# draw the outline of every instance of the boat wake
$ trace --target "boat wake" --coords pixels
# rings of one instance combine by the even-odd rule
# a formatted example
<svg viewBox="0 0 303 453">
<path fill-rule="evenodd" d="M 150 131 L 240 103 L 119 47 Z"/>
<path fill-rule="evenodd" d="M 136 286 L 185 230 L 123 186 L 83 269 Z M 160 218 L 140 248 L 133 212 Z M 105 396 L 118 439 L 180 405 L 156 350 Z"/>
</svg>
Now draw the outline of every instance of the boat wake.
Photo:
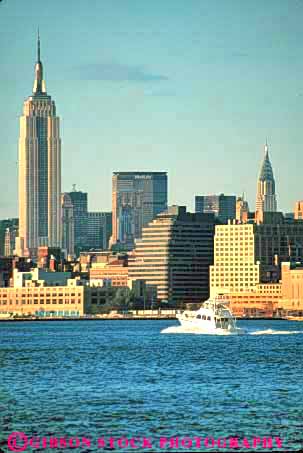
<svg viewBox="0 0 303 453">
<path fill-rule="evenodd" d="M 303 331 L 294 331 L 280 330 L 269 329 L 265 330 L 259 330 L 251 332 L 248 332 L 249 335 L 283 335 L 298 334 L 302 334 L 303 332 Z"/>
<path fill-rule="evenodd" d="M 224 332 L 225 333 L 211 332 L 203 332 L 197 329 L 192 328 L 190 329 L 181 325 L 179 326 L 171 326 L 166 328 L 161 331 L 161 334 L 185 334 L 208 335 L 233 335 L 232 333 Z M 243 335 L 284 335 L 303 334 L 303 330 L 301 331 L 276 330 L 272 329 L 265 329 L 267 330 L 246 331 Z"/>
<path fill-rule="evenodd" d="M 225 332 L 214 332 L 210 331 L 208 332 L 202 331 L 197 328 L 187 328 L 181 325 L 179 326 L 171 326 L 162 330 L 160 334 L 186 334 L 207 335 L 233 335 L 233 333 Z"/>
</svg>

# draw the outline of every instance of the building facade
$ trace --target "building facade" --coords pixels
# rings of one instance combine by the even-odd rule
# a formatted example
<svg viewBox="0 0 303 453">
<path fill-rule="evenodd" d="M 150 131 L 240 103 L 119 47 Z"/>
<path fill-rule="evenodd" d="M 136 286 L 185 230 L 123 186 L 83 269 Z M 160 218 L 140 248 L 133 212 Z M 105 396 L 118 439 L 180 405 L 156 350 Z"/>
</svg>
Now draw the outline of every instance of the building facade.
<svg viewBox="0 0 303 453">
<path fill-rule="evenodd" d="M 87 193 L 80 191 L 76 191 L 75 186 L 71 192 L 67 193 L 70 198 L 73 207 L 74 229 L 74 247 L 76 255 L 78 256 L 81 250 L 85 249 L 87 246 L 87 235 L 88 213 L 88 198 Z"/>
<path fill-rule="evenodd" d="M 250 224 L 241 224 L 231 223 L 227 225 L 217 225 L 215 229 L 214 248 L 214 263 L 210 268 L 210 293 L 212 297 L 217 294 L 252 290 L 260 282 L 260 263 L 257 262 L 255 251 L 254 234 L 254 225 Z"/>
<path fill-rule="evenodd" d="M 282 297 L 280 305 L 280 308 L 289 315 L 296 315 L 303 316 L 303 262 L 294 262 L 288 262 L 282 263 Z"/>
<path fill-rule="evenodd" d="M 128 262 L 127 255 L 112 255 L 108 253 L 106 254 L 97 256 L 97 257 L 92 259 L 89 271 L 89 276 L 90 286 L 103 286 L 107 284 L 114 287 L 128 287 Z"/>
<path fill-rule="evenodd" d="M 71 197 L 68 193 L 63 193 L 61 197 L 62 226 L 62 248 L 66 256 L 70 256 L 74 255 L 75 243 L 75 231 L 74 212 L 74 208 Z"/>
<path fill-rule="evenodd" d="M 186 207 L 170 207 L 166 212 L 160 214 L 142 230 L 142 239 L 136 240 L 135 249 L 133 255 L 129 260 L 129 281 L 142 280 L 157 288 L 157 300 L 166 300 L 174 304 L 181 302 L 200 302 L 207 299 L 209 294 L 209 265 L 213 263 L 214 214 L 194 214 L 186 212 Z"/>
<path fill-rule="evenodd" d="M 220 222 L 225 223 L 230 219 L 236 219 L 236 196 L 230 196 L 222 194 L 216 195 L 195 196 L 195 213 L 213 213 Z"/>
<path fill-rule="evenodd" d="M 163 211 L 167 208 L 167 172 L 114 172 L 112 179 L 112 238 L 111 243 L 114 244 L 118 242 L 134 244 L 134 238 L 140 238 L 142 234 L 142 228 L 155 218 L 157 214 Z"/>
<path fill-rule="evenodd" d="M 18 230 L 19 220 L 16 218 L 10 218 L 8 219 L 0 220 L 0 256 L 5 256 L 5 249 L 6 237 L 7 230 L 8 228 L 11 233 L 11 231 L 15 231 L 17 236 L 18 234 Z"/>
<path fill-rule="evenodd" d="M 256 212 L 277 212 L 277 205 L 275 187 L 275 180 L 273 174 L 272 166 L 269 157 L 269 148 L 266 142 L 265 149 L 265 154 L 261 166 L 257 184 L 256 207 Z"/>
<path fill-rule="evenodd" d="M 88 212 L 87 223 L 87 249 L 95 249 L 108 250 L 110 238 L 112 234 L 112 212 Z"/>
<path fill-rule="evenodd" d="M 281 289 L 281 283 L 274 283 L 272 284 L 259 284 L 251 290 L 247 290 L 238 292 L 232 292 L 225 295 L 225 298 L 229 301 L 231 310 L 234 316 L 239 317 L 272 317 L 278 314 L 278 310 L 281 303 L 282 294 Z"/>
<path fill-rule="evenodd" d="M 80 280 L 76 279 L 71 279 L 69 273 L 46 272 L 37 268 L 29 272 L 20 272 L 14 269 L 14 286 L 7 288 L 0 288 L 0 315 L 7 315 L 32 316 L 46 317 L 81 316 L 84 311 L 84 287 L 80 285 Z"/>
<path fill-rule="evenodd" d="M 18 226 L 12 226 L 6 228 L 4 242 L 4 256 L 13 256 L 14 254 L 16 238 L 18 235 Z"/>
<path fill-rule="evenodd" d="M 33 93 L 24 103 L 23 114 L 20 119 L 19 158 L 19 235 L 16 241 L 16 250 L 19 256 L 35 256 L 38 247 L 43 245 L 56 247 L 61 245 L 61 146 L 59 118 L 56 114 L 56 108 L 55 103 L 47 93 L 43 76 L 43 68 L 40 56 L 40 40 L 38 36 L 38 53 L 35 68 L 35 79 Z"/>
<path fill-rule="evenodd" d="M 244 195 L 243 193 L 242 197 L 238 197 L 236 203 L 236 217 L 235 217 L 238 222 L 242 222 L 245 223 L 248 221 L 249 215 L 249 207 L 248 203 L 245 199 Z"/>
<path fill-rule="evenodd" d="M 300 261 L 303 257 L 303 223 L 294 221 L 284 223 L 282 213 L 265 213 L 263 223 L 258 224 L 254 223 L 241 224 L 233 223 L 226 225 L 217 225 L 215 230 L 214 251 L 214 264 L 211 268 L 210 275 L 211 295 L 226 293 L 252 291 L 260 283 L 278 283 L 281 277 L 281 262 L 286 261 Z"/>
</svg>

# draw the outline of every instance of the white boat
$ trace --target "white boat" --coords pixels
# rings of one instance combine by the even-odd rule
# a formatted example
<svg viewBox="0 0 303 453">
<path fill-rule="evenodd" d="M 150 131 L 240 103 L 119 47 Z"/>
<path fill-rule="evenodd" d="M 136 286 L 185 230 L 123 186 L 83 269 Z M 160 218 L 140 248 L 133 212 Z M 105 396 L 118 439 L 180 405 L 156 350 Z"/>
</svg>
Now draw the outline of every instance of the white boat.
<svg viewBox="0 0 303 453">
<path fill-rule="evenodd" d="M 201 333 L 210 334 L 226 335 L 227 334 L 240 335 L 245 333 L 243 329 L 237 327 L 235 318 L 232 314 L 228 306 L 229 305 L 229 301 L 221 297 L 218 297 L 206 300 L 197 311 L 186 310 L 177 314 L 177 318 L 182 326 L 187 330 Z"/>
</svg>

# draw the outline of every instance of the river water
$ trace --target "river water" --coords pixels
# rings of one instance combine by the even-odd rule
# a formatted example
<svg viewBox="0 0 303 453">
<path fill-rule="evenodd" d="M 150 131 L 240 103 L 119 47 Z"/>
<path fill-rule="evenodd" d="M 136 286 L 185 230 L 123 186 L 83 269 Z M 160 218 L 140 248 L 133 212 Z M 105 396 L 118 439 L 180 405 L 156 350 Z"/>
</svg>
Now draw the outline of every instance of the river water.
<svg viewBox="0 0 303 453">
<path fill-rule="evenodd" d="M 178 321 L 57 321 L 0 323 L 0 451 L 6 452 L 27 445 L 26 451 L 62 452 L 75 451 L 80 453 L 111 450 L 113 446 L 118 451 L 259 451 L 283 450 L 298 451 L 303 447 L 303 390 L 303 323 L 290 321 L 239 321 L 238 326 L 247 329 L 247 334 L 242 336 L 219 336 L 186 334 L 176 327 Z M 25 434 L 8 448 L 8 437 L 15 431 Z M 50 438 L 64 438 L 72 444 L 61 444 L 51 449 Z M 273 439 L 273 445 L 261 445 L 264 437 Z M 230 449 L 230 438 L 239 443 L 239 448 Z M 76 446 L 77 439 L 71 440 L 72 436 L 81 440 L 81 445 L 72 450 L 67 446 Z M 284 441 L 281 448 L 274 442 L 275 437 Z M 219 437 L 223 440 L 221 446 L 212 447 Z M 260 439 L 256 445 L 252 446 L 253 439 Z M 193 440 L 200 437 L 201 446 Z M 137 443 L 130 444 L 130 440 L 135 438 Z M 224 448 L 223 438 L 228 441 Z"/>
</svg>

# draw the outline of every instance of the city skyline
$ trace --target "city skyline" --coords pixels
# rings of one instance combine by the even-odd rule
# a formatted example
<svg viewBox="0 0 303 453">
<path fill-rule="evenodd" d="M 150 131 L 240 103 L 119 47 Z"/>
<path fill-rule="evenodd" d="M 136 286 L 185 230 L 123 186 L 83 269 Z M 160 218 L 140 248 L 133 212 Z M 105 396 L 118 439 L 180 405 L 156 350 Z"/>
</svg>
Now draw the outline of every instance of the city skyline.
<svg viewBox="0 0 303 453">
<path fill-rule="evenodd" d="M 3 68 L 0 80 L 3 89 L 3 103 L 0 109 L 0 120 L 6 131 L 1 152 L 1 189 L 8 197 L 0 199 L 0 218 L 15 217 L 17 213 L 17 178 L 16 155 L 18 128 L 16 117 L 20 115 L 20 100 L 26 96 L 31 78 L 37 23 L 42 30 L 44 55 L 47 59 L 47 77 L 51 92 L 55 96 L 63 123 L 62 133 L 63 179 L 62 191 L 68 191 L 74 182 L 81 191 L 89 192 L 90 210 L 108 211 L 111 206 L 111 179 L 113 171 L 167 171 L 170 179 L 169 204 L 187 205 L 193 211 L 195 194 L 240 194 L 244 189 L 251 207 L 255 206 L 255 188 L 266 136 L 269 140 L 272 161 L 277 184 L 278 208 L 283 211 L 293 211 L 295 201 L 301 199 L 299 184 L 302 140 L 299 133 L 300 119 L 303 112 L 300 100 L 302 60 L 295 37 L 300 31 L 300 13 L 303 3 L 295 2 L 290 6 L 281 1 L 256 2 L 254 9 L 237 1 L 232 6 L 216 1 L 197 5 L 192 1 L 179 3 L 177 8 L 172 10 L 170 0 L 163 6 L 158 2 L 140 7 L 139 2 L 126 2 L 118 8 L 106 1 L 101 8 L 95 1 L 88 12 L 85 5 L 76 1 L 78 15 L 73 15 L 65 5 L 55 0 L 46 14 L 37 8 L 37 0 L 30 0 L 25 7 L 12 0 L 1 4 L 0 14 Z M 85 40 L 76 39 L 82 11 L 84 19 L 81 25 Z M 47 19 L 57 14 L 54 30 Z M 78 111 L 86 111 L 86 117 L 79 117 Z M 15 40 L 22 29 L 23 40 Z M 24 20 L 30 25 L 23 31 Z M 178 183 L 185 172 L 183 185 Z"/>
</svg>

